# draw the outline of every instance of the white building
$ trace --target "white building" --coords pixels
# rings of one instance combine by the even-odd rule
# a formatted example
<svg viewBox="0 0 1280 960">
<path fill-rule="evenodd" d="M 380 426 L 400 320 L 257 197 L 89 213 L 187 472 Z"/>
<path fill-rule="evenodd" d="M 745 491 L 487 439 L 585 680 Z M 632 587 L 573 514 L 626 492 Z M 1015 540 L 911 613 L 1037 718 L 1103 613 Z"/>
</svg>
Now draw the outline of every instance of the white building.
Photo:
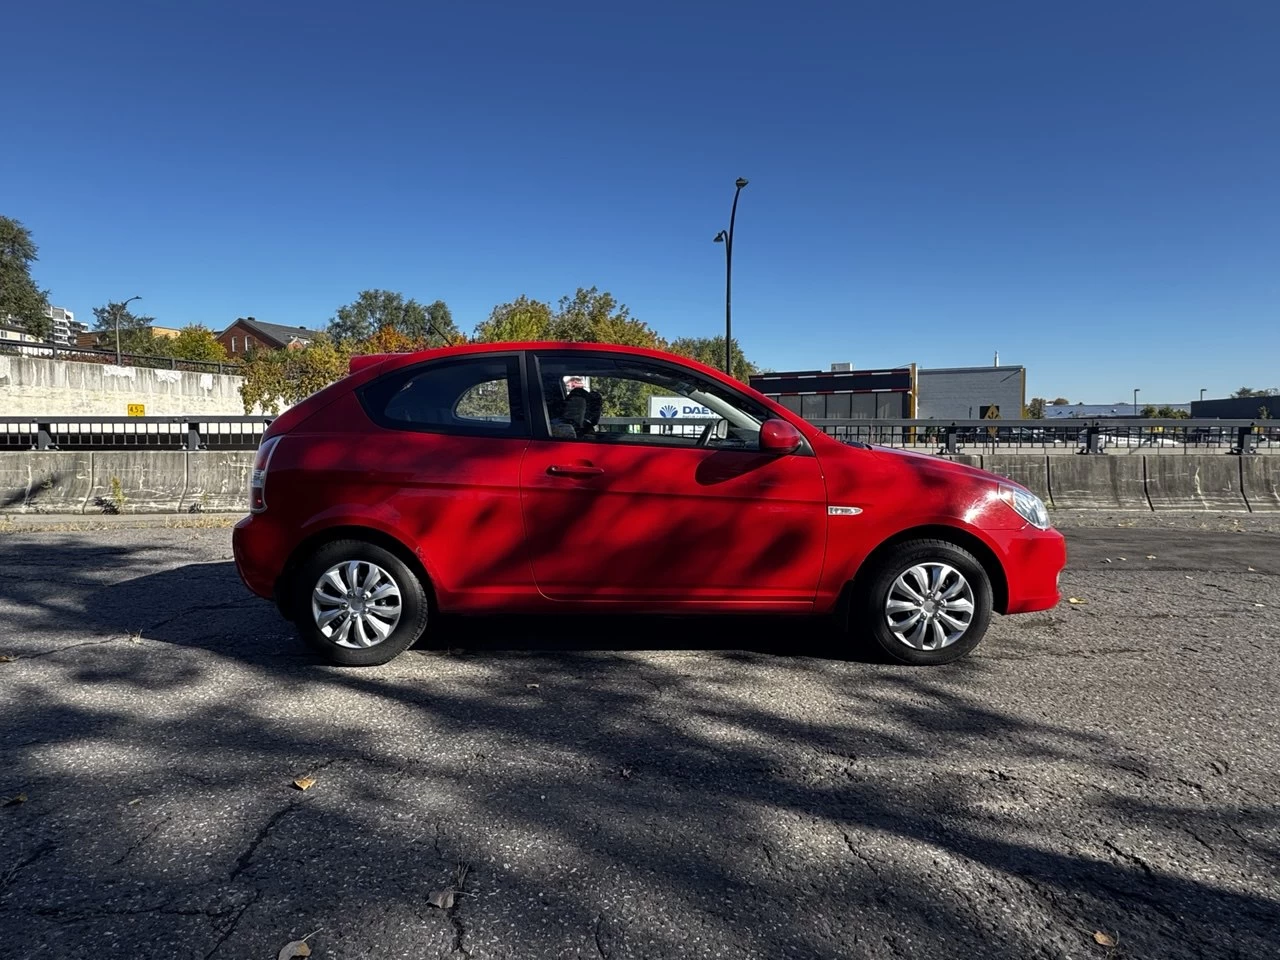
<svg viewBox="0 0 1280 960">
<path fill-rule="evenodd" d="M 61 345 L 74 345 L 78 334 L 88 331 L 87 325 L 75 320 L 73 312 L 64 308 L 52 305 L 46 308 L 46 315 L 52 319 L 53 325 L 51 340 Z"/>
</svg>

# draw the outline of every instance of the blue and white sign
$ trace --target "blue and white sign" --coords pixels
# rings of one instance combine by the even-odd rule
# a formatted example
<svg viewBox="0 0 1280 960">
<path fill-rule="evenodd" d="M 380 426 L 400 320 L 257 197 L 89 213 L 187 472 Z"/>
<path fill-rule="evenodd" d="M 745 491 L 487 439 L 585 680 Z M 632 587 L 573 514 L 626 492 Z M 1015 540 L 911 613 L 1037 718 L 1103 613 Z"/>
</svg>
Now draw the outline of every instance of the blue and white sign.
<svg viewBox="0 0 1280 960">
<path fill-rule="evenodd" d="M 675 396 L 651 396 L 648 400 L 648 416 L 654 420 L 671 419 L 718 419 L 718 415 L 708 408 L 683 397 Z M 649 433 L 665 433 L 679 435 L 698 435 L 702 428 L 686 424 L 678 425 L 664 425 L 658 423 L 649 425 Z"/>
</svg>

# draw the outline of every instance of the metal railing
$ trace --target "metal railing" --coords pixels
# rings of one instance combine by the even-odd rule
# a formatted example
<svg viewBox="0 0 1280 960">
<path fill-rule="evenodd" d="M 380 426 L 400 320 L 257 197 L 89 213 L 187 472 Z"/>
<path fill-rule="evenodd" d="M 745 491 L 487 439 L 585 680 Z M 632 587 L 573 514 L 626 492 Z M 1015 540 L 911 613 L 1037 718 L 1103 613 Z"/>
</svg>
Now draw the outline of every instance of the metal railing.
<svg viewBox="0 0 1280 960">
<path fill-rule="evenodd" d="M 877 444 L 939 454 L 998 452 L 1049 453 L 1280 453 L 1280 420 L 1197 420 L 1083 419 L 1030 421 L 822 419 L 811 422 L 832 437 L 848 442 Z M 0 450 L 67 450 L 126 448 L 190 450 L 255 449 L 273 416 L 196 415 L 165 417 L 45 416 L 7 417 L 0 411 Z M 600 424 L 614 429 L 698 436 L 709 422 L 706 418 L 604 417 Z"/>
<path fill-rule="evenodd" d="M 1116 419 L 988 420 L 815 420 L 811 422 L 836 439 L 925 450 L 932 453 L 957 454 L 967 450 L 1013 452 L 1065 452 L 1093 454 L 1112 452 L 1214 452 L 1251 454 L 1263 450 L 1280 452 L 1280 423 L 1267 420 Z"/>
<path fill-rule="evenodd" d="M 51 342 L 40 342 L 0 340 L 0 354 L 26 356 L 47 359 L 55 359 L 102 364 L 115 363 L 117 354 L 114 350 L 82 347 Z M 195 372 L 236 374 L 239 363 L 229 362 L 199 361 L 126 352 L 121 352 L 120 365 Z"/>
<path fill-rule="evenodd" d="M 259 446 L 263 433 L 274 418 L 266 416 L 112 417 L 85 417 L 71 416 L 20 418 L 5 418 L 0 413 L 0 450 L 71 450 L 134 449 L 198 451 L 203 450 L 254 450 Z"/>
</svg>

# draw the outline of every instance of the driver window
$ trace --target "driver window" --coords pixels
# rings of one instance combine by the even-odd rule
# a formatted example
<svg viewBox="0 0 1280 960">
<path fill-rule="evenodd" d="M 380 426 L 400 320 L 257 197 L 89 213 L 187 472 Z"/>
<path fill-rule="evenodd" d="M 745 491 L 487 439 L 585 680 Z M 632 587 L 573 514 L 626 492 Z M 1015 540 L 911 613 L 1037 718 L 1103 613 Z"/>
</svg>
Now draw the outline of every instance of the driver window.
<svg viewBox="0 0 1280 960">
<path fill-rule="evenodd" d="M 553 438 L 597 442 L 744 450 L 758 450 L 760 426 L 769 413 L 717 383 L 677 367 L 651 361 L 580 354 L 541 357 L 538 364 L 549 432 Z"/>
</svg>

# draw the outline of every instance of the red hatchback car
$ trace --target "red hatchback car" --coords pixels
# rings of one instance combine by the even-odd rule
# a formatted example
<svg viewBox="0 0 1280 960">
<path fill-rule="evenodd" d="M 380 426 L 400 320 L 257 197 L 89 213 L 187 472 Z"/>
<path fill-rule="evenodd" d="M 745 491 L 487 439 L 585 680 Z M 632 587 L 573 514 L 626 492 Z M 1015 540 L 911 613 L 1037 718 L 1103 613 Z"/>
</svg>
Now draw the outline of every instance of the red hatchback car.
<svg viewBox="0 0 1280 960">
<path fill-rule="evenodd" d="M 251 514 L 234 529 L 234 554 L 241 577 L 253 593 L 272 598 L 301 634 L 336 664 L 383 664 L 415 643 L 436 613 L 550 612 L 685 613 L 758 613 L 841 617 L 853 631 L 868 634 L 889 658 L 907 664 L 939 664 L 957 659 L 979 644 L 993 611 L 1012 615 L 1055 606 L 1066 549 L 1037 496 L 1005 479 L 939 458 L 838 441 L 777 404 L 716 370 L 661 352 L 596 344 L 514 343 L 353 358 L 349 374 L 274 420 L 258 451 L 251 481 Z"/>
</svg>

